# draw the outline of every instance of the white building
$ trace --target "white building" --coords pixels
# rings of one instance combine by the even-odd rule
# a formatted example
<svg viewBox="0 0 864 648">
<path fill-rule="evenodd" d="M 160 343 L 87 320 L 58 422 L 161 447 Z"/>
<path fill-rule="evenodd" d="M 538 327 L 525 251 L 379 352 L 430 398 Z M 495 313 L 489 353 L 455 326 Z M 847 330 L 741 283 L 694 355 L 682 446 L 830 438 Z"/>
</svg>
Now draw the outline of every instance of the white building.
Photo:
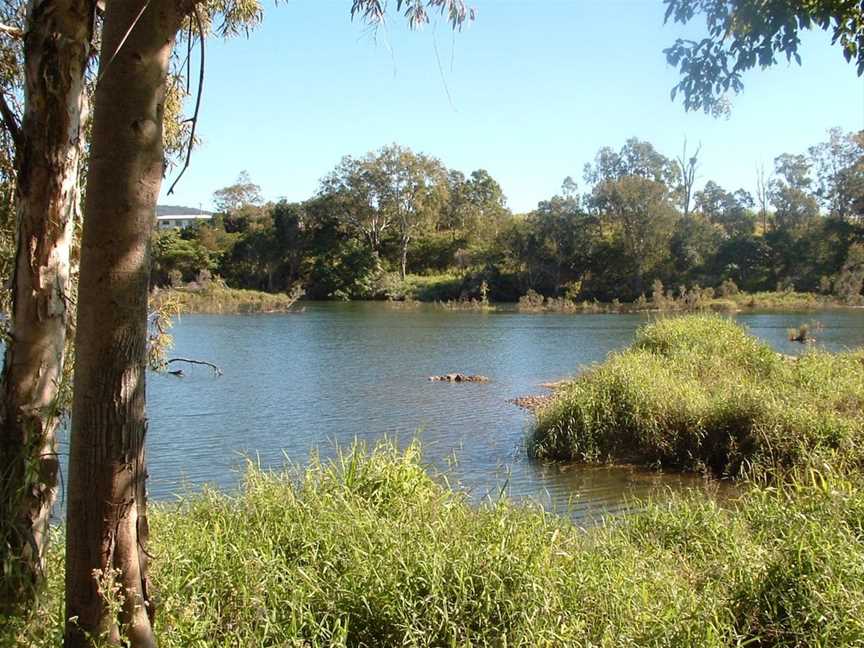
<svg viewBox="0 0 864 648">
<path fill-rule="evenodd" d="M 165 214 L 156 216 L 157 226 L 158 229 L 173 229 L 171 228 L 181 229 L 199 222 L 209 222 L 212 218 L 212 214 L 202 213 L 197 214 Z"/>
</svg>

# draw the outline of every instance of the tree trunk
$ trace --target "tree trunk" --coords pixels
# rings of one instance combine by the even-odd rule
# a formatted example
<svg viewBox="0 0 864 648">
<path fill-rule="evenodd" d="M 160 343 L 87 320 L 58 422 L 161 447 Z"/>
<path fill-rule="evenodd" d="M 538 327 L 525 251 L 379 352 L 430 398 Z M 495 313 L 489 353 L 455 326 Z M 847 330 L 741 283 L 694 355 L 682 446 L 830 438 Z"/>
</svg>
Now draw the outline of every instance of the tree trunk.
<svg viewBox="0 0 864 648">
<path fill-rule="evenodd" d="M 408 246 L 410 242 L 410 237 L 403 236 L 401 240 L 401 261 L 400 270 L 401 278 L 404 282 L 407 272 L 407 260 Z"/>
<path fill-rule="evenodd" d="M 181 5 L 176 0 L 152 0 L 146 5 L 130 0 L 113 0 L 107 4 L 94 117 L 82 243 L 67 509 L 66 620 L 65 647 L 89 646 L 90 637 L 103 637 L 113 644 L 124 643 L 135 648 L 157 646 L 152 626 L 154 610 L 149 590 L 146 545 L 148 534 L 145 485 L 145 386 L 149 243 L 163 171 L 162 129 L 167 70 L 175 36 L 181 20 Z M 111 602 L 121 602 L 119 614 L 113 617 Z"/>
<path fill-rule="evenodd" d="M 24 38 L 25 85 L 24 90 L 25 107 L 16 149 L 16 250 L 12 281 L 11 335 L 5 350 L 0 407 L 0 571 L 3 575 L 0 591 L 0 608 L 9 609 L 30 602 L 42 580 L 49 519 L 56 496 L 59 465 L 55 447 L 55 434 L 61 409 L 59 389 L 63 377 L 70 294 L 70 251 L 78 199 L 78 172 L 82 144 L 81 121 L 85 103 L 84 74 L 91 47 L 94 5 L 92 0 L 30 0 Z"/>
</svg>

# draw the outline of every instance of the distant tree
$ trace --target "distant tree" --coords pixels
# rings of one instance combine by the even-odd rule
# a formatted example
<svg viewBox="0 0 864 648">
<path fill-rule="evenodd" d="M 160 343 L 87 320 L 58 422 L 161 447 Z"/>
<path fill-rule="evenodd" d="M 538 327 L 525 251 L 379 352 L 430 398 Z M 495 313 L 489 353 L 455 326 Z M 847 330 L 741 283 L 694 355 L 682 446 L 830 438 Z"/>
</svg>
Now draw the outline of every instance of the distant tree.
<svg viewBox="0 0 864 648">
<path fill-rule="evenodd" d="M 830 32 L 833 44 L 839 45 L 847 61 L 855 62 L 859 76 L 864 72 L 864 14 L 859 0 L 663 0 L 667 4 L 665 19 L 686 24 L 698 14 L 705 15 L 708 37 L 697 40 L 679 39 L 665 51 L 667 61 L 680 69 L 681 79 L 672 91 L 673 100 L 680 91 L 686 109 L 724 112 L 726 94 L 730 91 L 737 93 L 743 89 L 742 74 L 755 66 L 766 68 L 777 63 L 778 56 L 800 63 L 800 32 L 815 27 Z"/>
<path fill-rule="evenodd" d="M 805 156 L 801 155 L 782 154 L 775 159 L 775 172 L 777 177 L 770 182 L 769 196 L 775 208 L 775 216 L 778 227 L 788 230 L 800 230 L 813 224 L 819 214 L 818 205 L 815 198 L 809 192 L 812 181 L 810 177 L 810 166 Z"/>
<path fill-rule="evenodd" d="M 668 185 L 674 185 L 678 175 L 678 171 L 674 163 L 657 151 L 649 142 L 641 141 L 636 138 L 632 138 L 627 140 L 624 146 L 617 152 L 608 147 L 601 148 L 596 155 L 593 163 L 586 164 L 584 170 L 584 178 L 590 186 L 604 181 L 616 180 L 629 176 L 637 176 Z"/>
<path fill-rule="evenodd" d="M 562 185 L 561 189 L 563 197 L 567 199 L 574 199 L 578 198 L 578 183 L 569 175 L 562 181 Z"/>
<path fill-rule="evenodd" d="M 263 201 L 260 186 L 252 182 L 248 172 L 244 170 L 240 172 L 234 184 L 225 187 L 214 192 L 213 200 L 217 210 L 223 214 L 233 214 L 244 207 L 260 205 Z"/>
<path fill-rule="evenodd" d="M 605 180 L 595 186 L 591 196 L 591 203 L 602 219 L 610 224 L 612 234 L 620 243 L 624 257 L 632 264 L 633 274 L 631 285 L 636 294 L 646 289 L 646 280 L 669 256 L 669 246 L 677 214 L 671 203 L 669 190 L 663 183 L 638 175 L 628 175 L 616 180 Z"/>
<path fill-rule="evenodd" d="M 693 190 L 696 178 L 696 174 L 699 164 L 699 155 L 701 151 L 701 143 L 692 155 L 688 155 L 688 150 L 687 140 L 685 139 L 681 155 L 676 160 L 680 185 L 678 192 L 680 196 L 682 212 L 685 218 L 689 215 L 693 194 Z"/>
<path fill-rule="evenodd" d="M 712 180 L 708 180 L 701 191 L 696 192 L 695 197 L 695 207 L 712 223 L 719 223 L 727 203 L 728 197 L 728 193 L 722 187 Z"/>
<path fill-rule="evenodd" d="M 599 236 L 599 219 L 581 210 L 575 191 L 566 196 L 555 196 L 548 200 L 540 202 L 536 210 L 530 214 L 527 221 L 531 227 L 530 246 L 523 252 L 532 258 L 525 261 L 533 264 L 535 279 L 531 288 L 557 294 L 566 283 L 579 280 L 589 270 L 594 246 Z"/>
<path fill-rule="evenodd" d="M 856 133 L 844 133 L 840 128 L 834 128 L 829 131 L 828 140 L 808 149 L 808 156 L 816 177 L 815 195 L 830 215 L 847 220 L 858 217 L 864 198 L 864 131 Z"/>
<path fill-rule="evenodd" d="M 701 191 L 695 193 L 695 206 L 711 223 L 722 226 L 727 236 L 732 237 L 746 235 L 752 233 L 755 225 L 755 218 L 751 211 L 754 205 L 754 201 L 751 195 L 742 188 L 733 193 L 728 192 L 713 181 L 708 181 Z"/>
<path fill-rule="evenodd" d="M 740 288 L 747 291 L 753 291 L 773 289 L 772 281 L 776 281 L 776 275 L 774 271 L 771 246 L 767 243 L 764 237 L 751 235 L 723 241 L 720 245 L 712 261 L 714 276 L 732 280 Z"/>
<path fill-rule="evenodd" d="M 458 233 L 468 244 L 480 240 L 489 241 L 495 237 L 508 213 L 505 196 L 499 183 L 485 169 L 477 169 L 467 178 L 460 171 L 449 171 L 447 176 L 448 198 L 439 218 L 439 225 L 450 228 L 454 235 Z"/>
<path fill-rule="evenodd" d="M 673 194 L 671 188 L 678 187 L 680 175 L 676 164 L 658 152 L 650 143 L 631 137 L 618 152 L 606 146 L 598 151 L 593 164 L 585 164 L 584 178 L 592 187 L 585 207 L 598 217 L 602 227 L 601 236 L 612 236 L 621 250 L 620 258 L 628 264 L 631 271 L 629 289 L 637 294 L 645 289 L 648 275 L 656 270 L 663 261 L 669 259 L 669 244 L 677 214 L 672 204 Z M 614 258 L 619 254 L 609 251 L 608 258 Z"/>
<path fill-rule="evenodd" d="M 721 231 L 711 223 L 704 214 L 692 213 L 678 222 L 671 238 L 670 249 L 676 273 L 692 282 L 706 282 L 705 272 L 707 267 L 712 260 L 723 238 Z"/>
<path fill-rule="evenodd" d="M 377 193 L 378 189 L 375 183 L 366 160 L 349 156 L 345 156 L 331 173 L 322 180 L 319 196 L 329 198 L 328 203 L 334 211 L 334 215 L 347 227 L 353 230 L 365 239 L 372 253 L 376 258 L 380 258 L 384 235 L 393 227 L 392 214 L 378 209 L 380 198 Z"/>
<path fill-rule="evenodd" d="M 400 274 L 402 279 L 406 277 L 408 246 L 419 231 L 431 225 L 435 216 L 447 199 L 446 170 L 439 161 L 422 154 L 416 154 L 408 149 L 394 145 L 382 149 L 375 160 L 371 162 L 379 197 L 378 210 L 390 214 L 398 235 L 400 250 Z"/>
<path fill-rule="evenodd" d="M 858 303 L 861 299 L 862 289 L 864 289 L 864 245 L 857 243 L 850 247 L 842 268 L 835 278 L 833 287 L 835 294 L 849 303 Z"/>
<path fill-rule="evenodd" d="M 448 177 L 446 169 L 438 160 L 397 145 L 392 145 L 358 159 L 346 157 L 322 183 L 322 193 L 333 195 L 341 219 L 365 238 L 376 255 L 380 254 L 384 232 L 392 229 L 397 236 L 400 253 L 399 268 L 403 280 L 407 270 L 408 246 L 421 229 L 433 226 L 433 220 L 445 205 L 448 194 Z"/>
<path fill-rule="evenodd" d="M 762 234 L 768 232 L 768 216 L 769 194 L 769 183 L 765 169 L 764 164 L 761 163 L 756 166 L 756 203 L 758 204 L 759 214 L 762 221 Z"/>
</svg>

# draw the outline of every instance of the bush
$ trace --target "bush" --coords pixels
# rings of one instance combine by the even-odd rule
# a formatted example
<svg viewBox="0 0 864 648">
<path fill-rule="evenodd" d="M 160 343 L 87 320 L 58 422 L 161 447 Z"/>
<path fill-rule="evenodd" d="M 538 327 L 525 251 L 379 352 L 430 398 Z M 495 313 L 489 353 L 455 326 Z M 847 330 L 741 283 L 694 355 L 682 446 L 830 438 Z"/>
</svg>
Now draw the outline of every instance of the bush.
<svg viewBox="0 0 864 648">
<path fill-rule="evenodd" d="M 829 465 L 837 469 L 859 470 L 864 464 L 864 420 L 860 414 L 864 399 L 863 353 L 859 352 L 834 355 L 814 350 L 797 360 L 787 360 L 733 322 L 714 314 L 664 319 L 640 329 L 630 350 L 611 355 L 605 363 L 593 367 L 556 394 L 556 398 L 541 411 L 528 447 L 531 455 L 541 459 L 589 461 L 630 461 L 731 476 L 773 476 L 806 466 Z"/>
<path fill-rule="evenodd" d="M 720 296 L 724 298 L 739 294 L 738 286 L 736 284 L 731 278 L 726 278 L 721 284 L 717 292 Z"/>
</svg>

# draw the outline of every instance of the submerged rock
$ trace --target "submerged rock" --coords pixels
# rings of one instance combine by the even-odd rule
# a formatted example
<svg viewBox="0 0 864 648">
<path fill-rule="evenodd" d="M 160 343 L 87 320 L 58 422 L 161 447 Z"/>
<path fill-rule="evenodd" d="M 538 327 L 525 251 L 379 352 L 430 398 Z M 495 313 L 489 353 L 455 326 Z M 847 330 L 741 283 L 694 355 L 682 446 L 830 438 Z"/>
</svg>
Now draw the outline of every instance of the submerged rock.
<svg viewBox="0 0 864 648">
<path fill-rule="evenodd" d="M 507 402 L 530 412 L 536 412 L 541 408 L 551 402 L 553 395 L 530 395 L 509 399 Z"/>
<path fill-rule="evenodd" d="M 430 376 L 429 381 L 458 382 L 467 382 L 484 383 L 489 382 L 489 378 L 481 375 L 471 375 L 459 373 L 449 373 L 449 374 Z"/>
</svg>

